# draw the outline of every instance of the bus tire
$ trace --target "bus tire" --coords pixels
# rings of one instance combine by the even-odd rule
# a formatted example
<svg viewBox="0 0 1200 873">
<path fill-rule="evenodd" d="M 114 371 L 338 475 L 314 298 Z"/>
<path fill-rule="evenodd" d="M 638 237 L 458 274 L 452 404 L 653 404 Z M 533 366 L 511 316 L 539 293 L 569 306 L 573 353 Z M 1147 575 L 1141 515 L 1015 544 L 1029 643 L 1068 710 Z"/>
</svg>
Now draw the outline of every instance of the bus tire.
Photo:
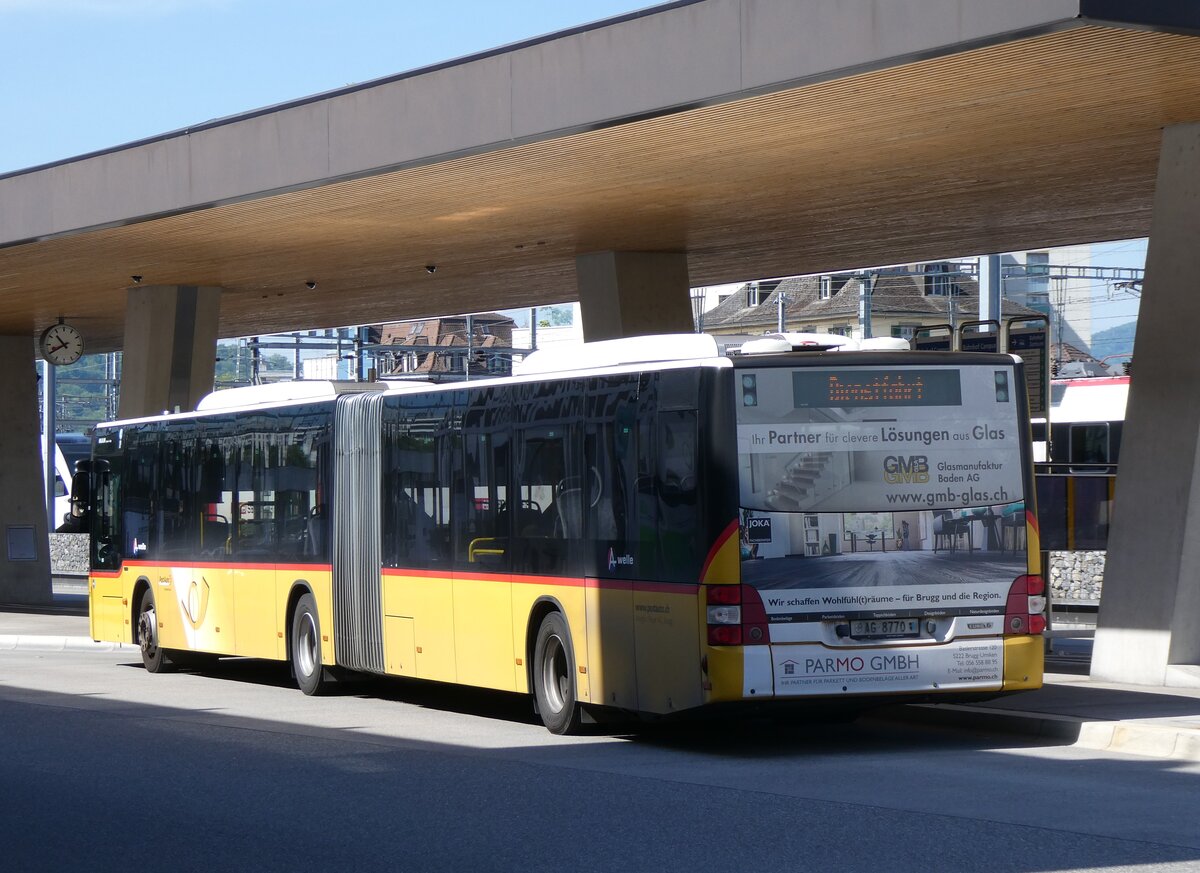
<svg viewBox="0 0 1200 873">
<path fill-rule="evenodd" d="M 291 664 L 298 686 L 303 693 L 311 696 L 326 693 L 330 684 L 327 671 L 321 662 L 321 635 L 319 618 L 313 594 L 309 593 L 303 595 L 298 601 L 293 615 L 291 639 Z"/>
<path fill-rule="evenodd" d="M 540 718 L 548 730 L 559 735 L 578 733 L 581 724 L 582 708 L 576 698 L 575 670 L 568 625 L 561 613 L 551 612 L 546 615 L 539 626 L 534 649 L 533 678 L 534 692 Z"/>
<path fill-rule="evenodd" d="M 151 673 L 167 672 L 172 666 L 166 650 L 161 647 L 159 640 L 157 615 L 153 590 L 147 589 L 142 596 L 138 609 L 138 641 L 144 668 Z"/>
</svg>

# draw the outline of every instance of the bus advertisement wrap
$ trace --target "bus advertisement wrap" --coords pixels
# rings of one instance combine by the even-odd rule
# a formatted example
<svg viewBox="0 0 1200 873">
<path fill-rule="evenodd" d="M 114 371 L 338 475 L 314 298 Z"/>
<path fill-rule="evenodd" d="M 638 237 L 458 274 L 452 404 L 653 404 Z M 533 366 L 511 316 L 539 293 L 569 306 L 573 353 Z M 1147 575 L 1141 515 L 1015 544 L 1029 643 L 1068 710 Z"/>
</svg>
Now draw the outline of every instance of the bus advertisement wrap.
<svg viewBox="0 0 1200 873">
<path fill-rule="evenodd" d="M 1018 499 L 1022 489 L 1021 440 L 1009 370 L 977 367 L 927 372 L 918 367 L 898 367 L 888 371 L 874 370 L 849 386 L 844 372 L 829 370 L 791 371 L 779 368 L 741 372 L 742 395 L 737 431 L 742 506 L 765 511 L 813 512 L 882 510 L 925 507 L 930 509 L 1005 504 Z M 954 385 L 946 385 L 946 377 L 955 377 Z"/>
<path fill-rule="evenodd" d="M 928 688 L 931 684 L 943 690 L 1001 684 L 1003 669 L 1003 643 L 999 640 L 963 641 L 952 648 L 870 648 L 841 652 L 809 652 L 798 654 L 785 647 L 777 647 L 774 654 L 775 692 L 780 695 L 798 694 L 882 691 L 913 691 Z"/>
<path fill-rule="evenodd" d="M 758 368 L 739 371 L 738 441 L 743 581 L 759 589 L 769 621 L 787 638 L 786 626 L 862 618 L 921 618 L 1002 614 L 1011 582 L 1027 569 L 1022 537 L 1025 520 L 1021 430 L 1011 368 L 980 366 L 934 369 L 911 365 L 888 368 Z"/>
</svg>

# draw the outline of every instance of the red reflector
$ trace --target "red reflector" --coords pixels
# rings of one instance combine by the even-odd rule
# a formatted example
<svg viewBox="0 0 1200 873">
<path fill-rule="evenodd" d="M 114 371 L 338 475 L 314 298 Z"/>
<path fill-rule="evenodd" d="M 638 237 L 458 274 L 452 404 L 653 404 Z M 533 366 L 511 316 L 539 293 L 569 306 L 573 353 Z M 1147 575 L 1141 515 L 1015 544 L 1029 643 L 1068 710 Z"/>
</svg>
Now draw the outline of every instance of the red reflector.
<svg viewBox="0 0 1200 873">
<path fill-rule="evenodd" d="M 1046 620 L 1044 616 L 1038 614 L 1029 616 L 1029 632 L 1032 634 L 1040 634 L 1044 632 L 1046 628 Z"/>
<path fill-rule="evenodd" d="M 740 645 L 742 641 L 742 627 L 734 625 L 718 625 L 708 627 L 708 641 L 710 645 L 720 646 L 733 645 Z"/>
<path fill-rule="evenodd" d="M 712 604 L 737 604 L 741 603 L 741 586 L 737 585 L 711 585 L 707 587 L 707 603 Z"/>
</svg>

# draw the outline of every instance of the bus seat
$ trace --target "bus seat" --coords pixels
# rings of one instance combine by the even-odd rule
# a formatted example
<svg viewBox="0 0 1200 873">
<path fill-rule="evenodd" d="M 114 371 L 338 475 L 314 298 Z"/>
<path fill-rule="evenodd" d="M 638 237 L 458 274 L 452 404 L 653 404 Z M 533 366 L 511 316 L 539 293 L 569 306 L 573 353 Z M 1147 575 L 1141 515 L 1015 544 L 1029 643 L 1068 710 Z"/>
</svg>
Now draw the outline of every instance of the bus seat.
<svg viewBox="0 0 1200 873">
<path fill-rule="evenodd" d="M 317 514 L 311 514 L 307 520 L 306 527 L 306 534 L 304 548 L 304 554 L 310 556 L 320 556 L 323 552 L 323 548 L 325 529 L 325 519 L 323 515 Z"/>
<path fill-rule="evenodd" d="M 228 551 L 230 526 L 228 521 L 224 516 L 211 514 L 205 516 L 202 521 L 201 540 L 203 552 L 210 555 L 223 554 Z"/>
<path fill-rule="evenodd" d="M 554 504 L 558 516 L 556 530 L 561 531 L 559 535 L 569 539 L 579 539 L 582 535 L 581 526 L 583 497 L 581 487 L 565 488 L 558 496 Z"/>
</svg>

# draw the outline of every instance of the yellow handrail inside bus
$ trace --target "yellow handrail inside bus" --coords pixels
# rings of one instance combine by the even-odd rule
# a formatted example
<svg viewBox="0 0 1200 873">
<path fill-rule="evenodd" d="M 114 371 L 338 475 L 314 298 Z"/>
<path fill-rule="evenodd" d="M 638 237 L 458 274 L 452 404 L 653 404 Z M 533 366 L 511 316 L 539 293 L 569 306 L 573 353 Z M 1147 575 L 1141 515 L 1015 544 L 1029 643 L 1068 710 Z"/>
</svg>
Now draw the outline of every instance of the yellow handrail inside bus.
<svg viewBox="0 0 1200 873">
<path fill-rule="evenodd" d="M 471 541 L 468 548 L 468 563 L 476 563 L 479 556 L 489 556 L 494 557 L 504 555 L 506 550 L 503 546 L 502 541 L 496 538 L 488 537 L 481 537 Z"/>
</svg>

